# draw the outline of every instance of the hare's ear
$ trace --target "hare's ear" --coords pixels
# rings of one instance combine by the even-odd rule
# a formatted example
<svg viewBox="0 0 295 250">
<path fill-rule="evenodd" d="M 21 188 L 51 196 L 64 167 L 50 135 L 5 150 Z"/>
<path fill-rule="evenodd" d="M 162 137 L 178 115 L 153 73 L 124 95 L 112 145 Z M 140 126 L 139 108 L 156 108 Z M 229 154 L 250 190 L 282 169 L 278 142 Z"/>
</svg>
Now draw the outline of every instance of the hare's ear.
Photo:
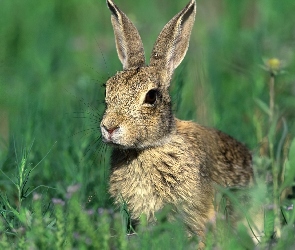
<svg viewBox="0 0 295 250">
<path fill-rule="evenodd" d="M 157 39 L 152 52 L 150 62 L 150 66 L 155 66 L 159 69 L 163 69 L 166 70 L 167 77 L 171 77 L 174 71 L 181 62 L 185 55 L 189 45 L 189 41 L 191 32 L 194 22 L 196 10 L 196 5 L 195 0 L 191 0 L 186 7 L 169 21 L 164 27 Z"/>
<path fill-rule="evenodd" d="M 118 56 L 123 66 L 123 70 L 133 67 L 140 67 L 145 65 L 145 60 L 143 44 L 137 29 L 129 19 L 111 0 L 107 0 L 107 4 L 112 13 L 111 20 L 113 26 L 115 37 L 116 45 Z"/>
</svg>

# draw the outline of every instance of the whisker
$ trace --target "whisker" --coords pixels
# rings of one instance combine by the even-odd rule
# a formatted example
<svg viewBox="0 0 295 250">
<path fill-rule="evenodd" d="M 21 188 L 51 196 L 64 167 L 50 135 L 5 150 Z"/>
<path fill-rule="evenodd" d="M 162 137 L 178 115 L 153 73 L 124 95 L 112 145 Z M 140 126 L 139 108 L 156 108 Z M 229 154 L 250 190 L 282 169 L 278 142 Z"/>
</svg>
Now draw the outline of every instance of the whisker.
<svg viewBox="0 0 295 250">
<path fill-rule="evenodd" d="M 85 132 L 87 132 L 85 135 L 85 136 L 88 135 L 93 131 L 97 131 L 97 128 L 89 128 L 87 129 L 81 130 L 77 132 L 76 132 L 72 135 L 75 136 Z"/>
<path fill-rule="evenodd" d="M 97 39 L 96 42 L 98 46 L 99 50 L 104 62 L 106 71 L 109 78 L 110 78 L 110 74 L 108 70 L 107 64 L 103 53 L 99 45 Z"/>
</svg>

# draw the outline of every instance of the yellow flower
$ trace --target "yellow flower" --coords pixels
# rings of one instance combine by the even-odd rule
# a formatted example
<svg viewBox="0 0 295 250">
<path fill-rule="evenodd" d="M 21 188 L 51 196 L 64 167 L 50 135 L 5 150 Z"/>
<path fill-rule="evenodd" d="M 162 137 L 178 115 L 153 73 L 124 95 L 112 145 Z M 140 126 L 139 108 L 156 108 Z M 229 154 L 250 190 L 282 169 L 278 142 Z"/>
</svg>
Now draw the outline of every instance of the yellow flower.
<svg viewBox="0 0 295 250">
<path fill-rule="evenodd" d="M 272 59 L 268 59 L 266 62 L 267 67 L 272 71 L 279 71 L 282 65 L 281 59 L 280 61 L 278 58 L 270 58 Z"/>
<path fill-rule="evenodd" d="M 264 69 L 272 74 L 276 75 L 280 73 L 284 73 L 282 71 L 283 65 L 282 61 L 280 59 L 276 58 L 269 58 L 271 59 L 264 60 L 264 67 L 263 67 Z"/>
</svg>

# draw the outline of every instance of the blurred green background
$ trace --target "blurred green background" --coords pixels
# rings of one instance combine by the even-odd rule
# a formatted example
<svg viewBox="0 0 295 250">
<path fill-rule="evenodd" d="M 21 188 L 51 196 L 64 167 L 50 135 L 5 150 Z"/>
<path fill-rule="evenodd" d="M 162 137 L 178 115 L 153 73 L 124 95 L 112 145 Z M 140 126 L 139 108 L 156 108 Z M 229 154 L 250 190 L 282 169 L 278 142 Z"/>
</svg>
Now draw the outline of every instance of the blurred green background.
<svg viewBox="0 0 295 250">
<path fill-rule="evenodd" d="M 20 158 L 21 150 L 33 143 L 29 160 L 33 166 L 46 157 L 30 175 L 30 186 L 46 185 L 57 189 L 47 191 L 51 197 L 62 196 L 69 185 L 79 183 L 83 191 L 84 200 L 93 195 L 93 201 L 100 206 L 112 206 L 107 192 L 108 174 L 109 169 L 108 152 L 99 142 L 99 120 L 104 108 L 103 100 L 104 92 L 103 83 L 122 67 L 116 53 L 113 31 L 110 20 L 110 13 L 104 0 L 69 0 L 65 1 L 53 0 L 5 0 L 0 3 L 0 167 L 10 178 L 15 178 L 15 161 Z M 295 0 L 289 0 L 198 0 L 196 18 L 189 49 L 186 57 L 175 73 L 171 89 L 177 117 L 196 121 L 204 125 L 215 127 L 231 135 L 245 143 L 252 150 L 256 150 L 266 135 L 267 118 L 254 100 L 259 99 L 268 104 L 268 85 L 269 73 L 262 68 L 263 60 L 274 57 L 282 60 L 286 72 L 278 76 L 275 83 L 276 103 L 282 116 L 286 118 L 290 135 L 294 136 L 295 106 L 295 59 L 294 55 L 295 43 Z M 171 1 L 167 0 L 155 1 L 145 1 L 117 0 L 116 4 L 125 12 L 138 28 L 143 40 L 147 57 L 152 49 L 153 44 L 164 25 L 187 4 L 187 0 Z M 13 195 L 10 180 L 0 173 L 0 190 Z"/>
</svg>

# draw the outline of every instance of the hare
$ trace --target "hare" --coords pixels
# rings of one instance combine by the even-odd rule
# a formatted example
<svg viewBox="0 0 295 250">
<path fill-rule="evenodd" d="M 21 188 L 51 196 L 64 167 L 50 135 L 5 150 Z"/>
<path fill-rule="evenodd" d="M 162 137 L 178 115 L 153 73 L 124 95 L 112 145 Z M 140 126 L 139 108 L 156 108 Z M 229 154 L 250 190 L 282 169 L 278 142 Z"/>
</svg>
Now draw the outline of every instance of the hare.
<svg viewBox="0 0 295 250">
<path fill-rule="evenodd" d="M 172 206 L 175 213 L 182 218 L 190 233 L 203 237 L 206 223 L 215 217 L 214 198 L 216 184 L 225 187 L 247 187 L 253 182 L 252 158 L 248 149 L 241 143 L 229 136 L 217 130 L 205 127 L 193 122 L 179 120 L 173 115 L 169 88 L 173 73 L 183 59 L 189 46 L 189 40 L 195 17 L 196 9 L 195 0 L 191 0 L 186 7 L 170 20 L 164 27 L 157 39 L 152 51 L 149 65 L 145 65 L 145 58 L 143 44 L 137 29 L 124 13 L 116 6 L 112 0 L 107 0 L 107 5 L 111 12 L 111 21 L 113 26 L 118 57 L 123 65 L 123 71 L 118 72 L 106 82 L 106 89 L 105 98 L 106 108 L 100 125 L 103 142 L 113 146 L 111 158 L 111 171 L 109 192 L 117 204 L 121 203 L 122 199 L 127 203 L 132 219 L 136 220 L 145 213 L 149 222 L 155 221 L 154 213 L 168 204 Z"/>
</svg>

